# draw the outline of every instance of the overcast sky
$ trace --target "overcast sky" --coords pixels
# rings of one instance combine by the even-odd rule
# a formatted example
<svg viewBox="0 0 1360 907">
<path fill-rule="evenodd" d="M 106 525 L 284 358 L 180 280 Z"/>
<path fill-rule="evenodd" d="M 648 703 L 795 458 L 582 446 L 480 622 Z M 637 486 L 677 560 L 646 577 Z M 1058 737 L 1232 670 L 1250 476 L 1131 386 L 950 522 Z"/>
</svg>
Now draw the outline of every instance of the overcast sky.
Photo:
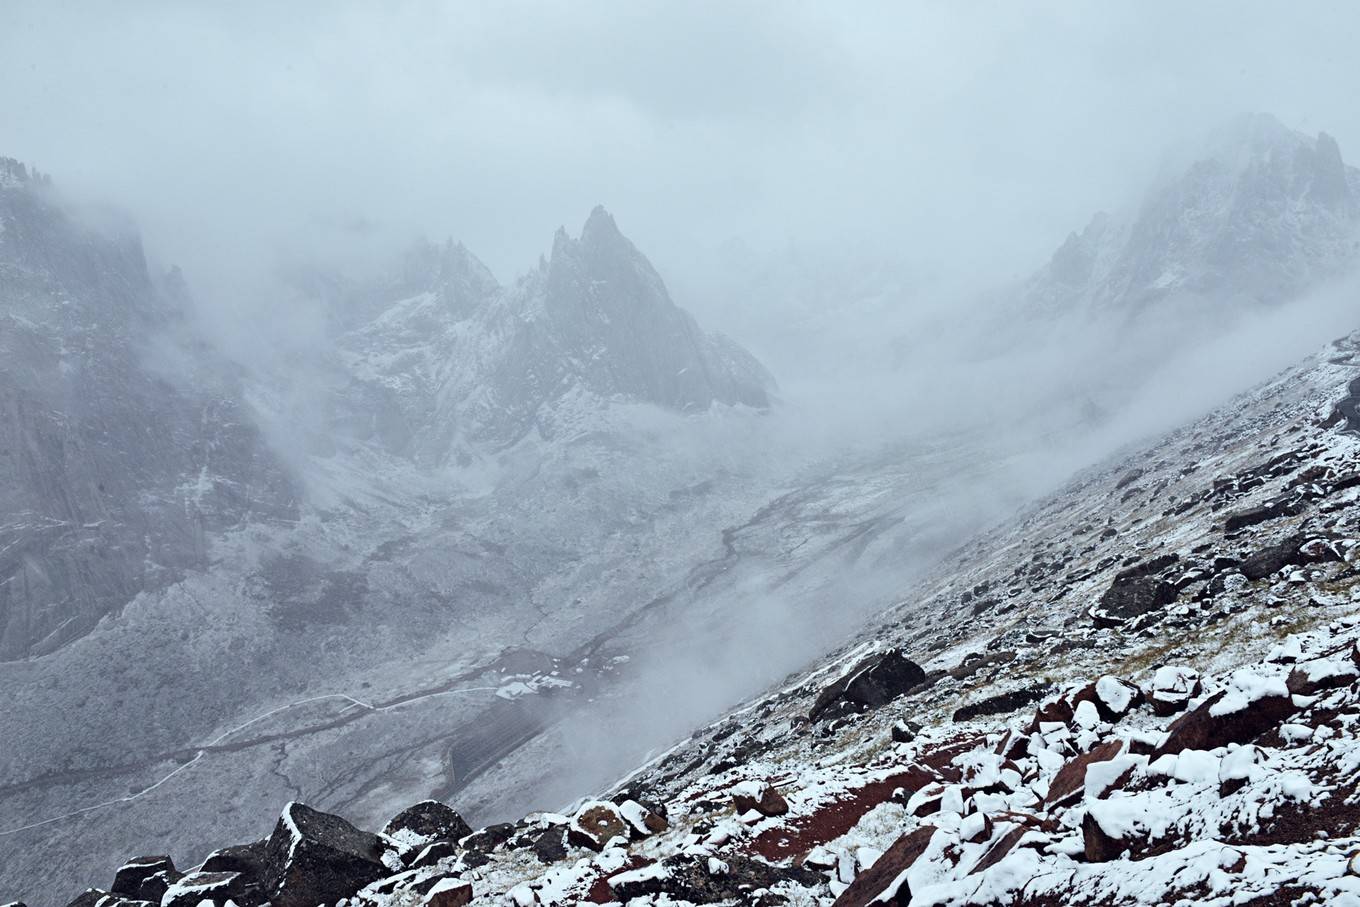
<svg viewBox="0 0 1360 907">
<path fill-rule="evenodd" d="M 759 249 L 794 242 L 997 273 L 1028 270 L 1097 208 L 1115 204 L 1144 179 L 1165 144 L 1244 110 L 1269 110 L 1295 128 L 1333 132 L 1347 157 L 1360 160 L 1360 110 L 1354 101 L 1360 8 L 1350 3 L 820 3 L 646 2 L 328 3 L 29 3 L 0 1 L 0 153 L 35 163 L 69 188 L 97 194 L 133 211 L 161 256 L 201 268 L 283 241 L 325 244 L 364 225 L 389 234 L 461 237 L 505 280 L 530 267 L 561 223 L 576 231 L 593 204 L 604 202 L 643 250 L 679 268 L 688 250 L 740 236 Z"/>
</svg>

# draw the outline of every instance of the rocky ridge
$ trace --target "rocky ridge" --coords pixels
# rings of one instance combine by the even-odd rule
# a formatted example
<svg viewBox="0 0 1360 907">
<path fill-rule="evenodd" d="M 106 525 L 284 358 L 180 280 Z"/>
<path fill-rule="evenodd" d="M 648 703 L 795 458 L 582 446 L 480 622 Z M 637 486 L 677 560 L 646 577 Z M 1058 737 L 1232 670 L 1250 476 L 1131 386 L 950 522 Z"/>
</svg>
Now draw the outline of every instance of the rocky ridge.
<svg viewBox="0 0 1360 907">
<path fill-rule="evenodd" d="M 1269 114 L 1246 114 L 1219 128 L 1186 166 L 1172 165 L 1135 210 L 1116 214 L 1098 213 L 1080 233 L 1073 232 L 1045 266 L 1026 283 L 1020 297 L 1031 310 L 1114 310 L 1131 321 L 1153 304 L 1213 300 L 1218 307 L 1287 302 L 1317 282 L 1347 271 L 1357 261 L 1360 220 L 1360 171 L 1344 163 L 1337 141 L 1324 132 L 1312 137 L 1289 129 Z"/>
<path fill-rule="evenodd" d="M 468 462 L 519 442 L 532 431 L 545 439 L 568 431 L 579 411 L 611 400 L 647 403 L 680 412 L 702 412 L 717 404 L 765 409 L 772 403 L 774 380 L 751 355 L 727 337 L 703 331 L 691 316 L 672 301 L 662 279 L 601 206 L 594 209 L 576 239 L 559 229 L 548 257 L 512 285 L 501 287 L 485 266 L 461 244 L 423 245 L 411 250 L 387 280 L 346 285 L 339 277 L 326 283 L 346 387 L 334 398 L 332 428 L 341 427 L 340 435 L 378 442 L 385 449 L 425 465 Z"/>
<path fill-rule="evenodd" d="M 122 222 L 93 227 L 70 212 L 47 178 L 34 176 L 18 161 L 0 160 L 0 508 L 0 662 L 48 653 L 82 635 L 142 590 L 163 588 L 207 563 L 208 537 L 248 522 L 279 523 L 297 519 L 296 489 L 278 459 L 261 437 L 234 371 L 183 329 L 189 301 L 178 271 L 153 279 L 135 231 Z"/>
</svg>

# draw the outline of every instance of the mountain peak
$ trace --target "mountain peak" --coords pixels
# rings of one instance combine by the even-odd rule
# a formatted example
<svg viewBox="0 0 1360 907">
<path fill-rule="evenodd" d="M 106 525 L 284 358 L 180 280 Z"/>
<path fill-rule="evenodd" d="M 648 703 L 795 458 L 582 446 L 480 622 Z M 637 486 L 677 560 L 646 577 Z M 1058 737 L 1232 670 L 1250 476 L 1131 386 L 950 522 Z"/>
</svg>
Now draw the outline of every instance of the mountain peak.
<svg viewBox="0 0 1360 907">
<path fill-rule="evenodd" d="M 1337 142 L 1325 132 L 1315 137 L 1290 129 L 1269 113 L 1239 115 L 1214 131 L 1205 143 L 1168 161 L 1165 173 L 1148 191 L 1140 206 L 1094 222 L 1081 234 L 1071 234 L 1025 292 L 1038 306 L 1056 311 L 1075 304 L 1119 306 L 1132 314 L 1148 303 L 1170 298 L 1194 297 L 1215 302 L 1277 303 L 1287 300 L 1320 279 L 1336 275 L 1356 264 L 1357 207 L 1360 173 L 1344 164 Z"/>
<path fill-rule="evenodd" d="M 587 243 L 603 239 L 622 236 L 612 215 L 607 211 L 603 205 L 597 205 L 591 212 L 582 229 L 581 240 Z"/>
<path fill-rule="evenodd" d="M 28 182 L 29 176 L 27 169 L 23 163 L 15 159 L 0 156 L 0 188 L 6 188 L 15 187 Z"/>
<path fill-rule="evenodd" d="M 622 261 L 631 259 L 645 263 L 645 259 L 632 243 L 620 231 L 614 218 L 603 205 L 596 205 L 586 220 L 577 239 L 572 238 L 564 227 L 559 227 L 554 237 L 551 259 L 557 261 L 564 259 L 579 260 L 588 259 L 597 261 L 612 260 Z"/>
</svg>

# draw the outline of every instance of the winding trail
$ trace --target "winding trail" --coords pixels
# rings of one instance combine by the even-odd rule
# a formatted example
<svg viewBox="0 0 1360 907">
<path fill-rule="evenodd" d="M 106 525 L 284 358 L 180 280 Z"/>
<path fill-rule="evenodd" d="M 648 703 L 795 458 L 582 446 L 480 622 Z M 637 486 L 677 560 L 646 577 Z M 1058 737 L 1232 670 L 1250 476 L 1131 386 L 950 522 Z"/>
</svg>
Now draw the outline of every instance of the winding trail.
<svg viewBox="0 0 1360 907">
<path fill-rule="evenodd" d="M 1347 431 L 1360 431 L 1360 377 L 1350 381 L 1348 388 L 1348 396 L 1338 403 L 1336 409 L 1345 419 L 1347 424 Z"/>
<path fill-rule="evenodd" d="M 501 687 L 474 687 L 470 688 L 442 689 L 402 695 L 381 704 L 370 703 L 342 693 L 314 696 L 291 702 L 269 710 L 227 730 L 203 745 L 160 757 L 162 759 L 192 753 L 192 758 L 153 783 L 130 794 L 83 807 L 39 821 L 0 831 L 1 838 L 66 820 L 94 811 L 135 801 L 156 790 L 176 776 L 192 767 L 211 752 L 243 748 L 222 746 L 225 740 L 249 727 L 273 716 L 304 705 L 325 701 L 338 700 L 349 703 L 341 710 L 341 714 L 357 707 L 365 714 L 388 712 L 406 705 L 441 696 L 488 692 L 495 693 Z M 268 735 L 248 741 L 245 745 L 256 745 L 286 736 L 291 737 L 345 724 L 359 716 L 351 716 L 286 734 Z M 155 764 L 149 760 L 141 765 Z"/>
</svg>

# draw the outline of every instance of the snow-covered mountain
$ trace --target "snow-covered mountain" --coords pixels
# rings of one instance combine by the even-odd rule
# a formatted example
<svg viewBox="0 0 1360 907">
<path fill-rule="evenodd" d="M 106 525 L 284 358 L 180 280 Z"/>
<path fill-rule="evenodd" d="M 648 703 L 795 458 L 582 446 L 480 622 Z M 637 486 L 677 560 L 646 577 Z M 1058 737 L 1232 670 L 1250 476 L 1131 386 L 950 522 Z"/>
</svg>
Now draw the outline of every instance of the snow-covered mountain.
<svg viewBox="0 0 1360 907">
<path fill-rule="evenodd" d="M 353 377 L 348 406 L 338 401 L 337 418 L 393 451 L 426 464 L 439 464 L 505 449 L 533 431 L 546 438 L 563 429 L 582 406 L 611 400 L 652 404 L 680 412 L 702 412 L 716 404 L 768 408 L 774 380 L 750 354 L 724 336 L 704 332 L 689 314 L 675 305 L 652 265 L 620 232 L 604 208 L 594 209 L 576 240 L 560 229 L 548 258 L 511 286 L 500 287 L 488 269 L 460 244 L 416 247 L 393 272 L 401 277 L 378 285 L 348 286 L 332 300 L 344 369 Z"/>
<path fill-rule="evenodd" d="M 1242 116 L 1216 131 L 1202 149 L 1165 167 L 1165 172 L 1136 209 L 1112 214 L 1098 213 L 1080 233 L 1072 233 L 1048 262 L 1021 290 L 1023 307 L 1056 313 L 1075 309 L 1117 311 L 1131 318 L 1158 304 L 1192 305 L 1206 299 L 1220 305 L 1277 304 L 1351 268 L 1360 256 L 1360 171 L 1344 163 L 1337 142 L 1323 131 L 1314 138 L 1289 129 L 1268 113 Z"/>
<path fill-rule="evenodd" d="M 1017 427 L 1046 425 L 1053 431 L 1092 430 L 1131 418 L 1129 409 L 1161 375 L 1194 372 L 1205 353 L 1242 332 L 1273 322 L 1282 344 L 1306 333 L 1314 343 L 1330 334 L 1311 335 L 1309 325 L 1338 333 L 1349 330 L 1350 285 L 1360 273 L 1360 172 L 1344 163 L 1336 142 L 1324 133 L 1314 138 L 1288 129 L 1269 115 L 1242 115 L 1165 161 L 1161 174 L 1131 206 L 1096 215 L 1083 231 L 1071 234 L 1046 264 L 1020 283 L 991 290 L 969 304 L 968 317 L 938 312 L 896 341 L 896 358 L 902 375 L 937 374 L 953 368 L 955 381 L 993 386 L 991 418 Z M 1205 385 L 1216 385 L 1218 377 L 1211 370 L 1200 375 Z"/>
</svg>

